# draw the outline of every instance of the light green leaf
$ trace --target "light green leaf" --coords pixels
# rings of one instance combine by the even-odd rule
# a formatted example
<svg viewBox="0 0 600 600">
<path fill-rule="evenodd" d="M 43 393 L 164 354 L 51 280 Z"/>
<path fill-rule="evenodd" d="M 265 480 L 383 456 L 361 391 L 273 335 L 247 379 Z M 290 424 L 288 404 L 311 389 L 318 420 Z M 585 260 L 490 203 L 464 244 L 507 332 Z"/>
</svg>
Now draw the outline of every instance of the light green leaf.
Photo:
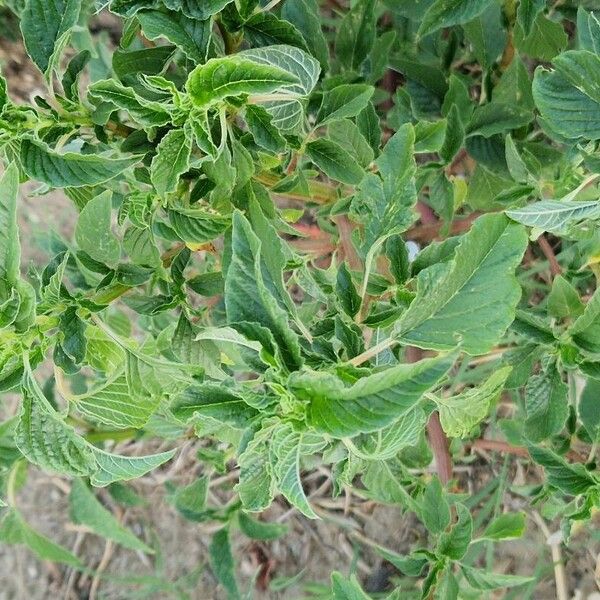
<svg viewBox="0 0 600 600">
<path fill-rule="evenodd" d="M 65 548 L 56 544 L 49 539 L 33 529 L 16 509 L 11 509 L 0 520 L 0 540 L 7 544 L 24 544 L 40 559 L 66 564 L 75 567 L 81 566 L 81 562 L 78 558 Z"/>
<path fill-rule="evenodd" d="M 329 58 L 329 51 L 326 39 L 322 31 L 321 20 L 317 0 L 296 0 L 293 2 L 284 2 L 282 9 L 282 17 L 286 20 L 294 24 L 301 33 L 310 52 L 320 62 L 321 66 L 324 70 L 328 68 Z"/>
<path fill-rule="evenodd" d="M 413 364 L 403 364 L 391 367 L 362 378 L 349 387 L 345 386 L 343 381 L 330 373 L 314 371 L 308 371 L 292 374 L 289 380 L 290 389 L 301 399 L 307 402 L 307 422 L 316 430 L 338 438 L 355 436 L 360 433 L 368 433 L 384 427 L 413 409 L 424 393 L 430 389 L 448 372 L 455 360 L 455 355 L 451 354 L 430 359 L 426 359 Z"/>
<path fill-rule="evenodd" d="M 125 375 L 121 372 L 98 387 L 83 395 L 67 397 L 69 401 L 73 402 L 76 409 L 92 421 L 120 429 L 130 428 L 142 428 L 156 409 L 160 398 L 156 397 L 152 399 L 140 394 L 134 389 L 130 389 Z"/>
<path fill-rule="evenodd" d="M 31 178 L 45 183 L 54 188 L 73 187 L 79 187 L 103 183 L 115 177 L 131 166 L 139 161 L 139 157 L 123 158 L 110 158 L 96 154 L 82 154 L 73 152 L 59 153 L 50 149 L 45 143 L 27 139 L 21 141 L 20 159 L 23 169 Z"/>
<path fill-rule="evenodd" d="M 271 463 L 269 457 L 269 450 L 273 436 L 274 426 L 267 426 L 255 433 L 252 439 L 238 458 L 238 464 L 240 468 L 240 475 L 239 482 L 235 485 L 235 489 L 239 496 L 245 510 L 256 512 L 266 509 L 272 502 L 275 492 L 275 485 Z"/>
<path fill-rule="evenodd" d="M 451 518 L 450 507 L 444 493 L 442 486 L 438 477 L 433 477 L 427 486 L 420 502 L 420 517 L 427 530 L 432 534 L 437 535 L 446 529 L 450 523 Z"/>
<path fill-rule="evenodd" d="M 536 578 L 496 573 L 492 573 L 484 569 L 478 569 L 462 565 L 460 567 L 463 574 L 470 585 L 477 590 L 491 590 L 501 588 L 514 587 L 530 583 Z"/>
<path fill-rule="evenodd" d="M 341 119 L 354 117 L 360 113 L 368 104 L 374 92 L 374 87 L 364 84 L 343 84 L 328 91 L 324 92 L 322 102 L 317 117 L 317 123 L 321 125 Z"/>
<path fill-rule="evenodd" d="M 302 362 L 297 336 L 288 323 L 287 313 L 278 303 L 265 283 L 261 265 L 261 242 L 253 231 L 249 221 L 237 210 L 233 215 L 232 248 L 232 255 L 225 279 L 225 304 L 229 323 L 235 326 L 239 322 L 255 322 L 269 329 L 275 338 L 285 364 L 292 370 L 298 368 Z"/>
<path fill-rule="evenodd" d="M 466 437 L 474 426 L 486 417 L 492 403 L 498 398 L 511 371 L 512 367 L 504 367 L 494 372 L 484 383 L 479 386 L 448 398 L 440 397 L 435 398 L 439 411 L 442 427 L 448 436 L 462 438 Z"/>
<path fill-rule="evenodd" d="M 261 103 L 262 105 L 273 117 L 272 124 L 283 132 L 298 132 L 304 118 L 304 110 L 302 100 L 312 92 L 319 78 L 320 66 L 318 61 L 300 48 L 286 45 L 276 45 L 262 48 L 255 48 L 241 51 L 237 55 L 262 65 L 272 66 L 283 70 L 297 78 L 297 83 L 287 84 L 285 88 L 286 94 L 290 94 L 290 99 L 275 100 Z"/>
<path fill-rule="evenodd" d="M 575 287 L 565 279 L 562 275 L 557 275 L 552 282 L 552 288 L 547 298 L 548 310 L 549 314 L 557 318 L 576 317 L 583 313 L 584 306 Z"/>
<path fill-rule="evenodd" d="M 244 23 L 243 28 L 245 38 L 252 47 L 266 47 L 278 44 L 284 44 L 305 48 L 304 39 L 293 23 L 282 19 L 270 12 L 256 12 L 249 17 Z"/>
<path fill-rule="evenodd" d="M 205 20 L 219 12 L 229 4 L 233 0 L 202 0 L 202 3 L 195 0 L 164 0 L 164 4 L 170 9 L 176 11 L 180 11 L 189 18 L 201 20 Z"/>
<path fill-rule="evenodd" d="M 358 126 L 348 119 L 334 122 L 329 124 L 328 128 L 328 132 L 330 139 L 339 145 L 352 155 L 362 168 L 367 168 L 373 160 L 374 156 L 374 152 L 367 139 L 366 139 Z"/>
<path fill-rule="evenodd" d="M 19 172 L 15 163 L 11 163 L 0 179 L 0 303 L 5 302 L 20 278 L 20 246 L 17 222 L 17 210 L 16 205 L 19 187 Z"/>
<path fill-rule="evenodd" d="M 56 413 L 44 396 L 34 378 L 27 362 L 23 380 L 22 390 L 23 396 L 21 413 L 15 434 L 15 441 L 19 449 L 28 460 L 46 470 L 68 475 L 79 476 L 91 475 L 96 469 L 96 461 L 91 448 L 81 436 Z"/>
<path fill-rule="evenodd" d="M 238 588 L 235 575 L 235 564 L 231 549 L 229 538 L 229 532 L 227 528 L 223 528 L 215 533 L 212 538 L 209 548 L 209 558 L 211 567 L 214 574 L 217 579 L 226 590 L 228 600 L 239 600 L 241 597 Z"/>
<path fill-rule="evenodd" d="M 359 582 L 354 574 L 347 578 L 335 570 L 331 575 L 332 600 L 371 600 L 371 597 L 366 594 L 362 589 Z"/>
<path fill-rule="evenodd" d="M 374 45 L 376 33 L 376 19 L 375 0 L 359 0 L 352 4 L 352 8 L 347 13 L 339 24 L 335 42 L 335 54 L 340 63 L 349 70 L 358 71 L 362 63 L 366 60 Z"/>
<path fill-rule="evenodd" d="M 329 139 L 325 138 L 321 138 L 308 143 L 306 146 L 306 156 L 331 179 L 352 185 L 358 184 L 363 177 L 364 171 L 351 155 L 342 147 Z"/>
<path fill-rule="evenodd" d="M 380 175 L 369 173 L 365 175 L 359 186 L 359 192 L 352 201 L 351 214 L 352 218 L 364 224 L 363 240 L 361 246 L 363 253 L 368 254 L 371 260 L 387 237 L 402 232 L 411 225 L 415 218 L 413 207 L 416 203 L 414 143 L 415 139 L 414 129 L 409 123 L 401 127 L 387 142 L 381 154 L 375 161 Z M 368 278 L 368 265 L 365 265 L 366 276 L 365 283 Z"/>
<path fill-rule="evenodd" d="M 527 236 L 524 227 L 510 223 L 503 215 L 492 214 L 479 217 L 459 244 L 451 261 L 437 264 L 418 273 L 417 296 L 395 326 L 395 333 L 404 343 L 437 350 L 448 350 L 460 344 L 463 350 L 472 355 L 485 354 L 496 344 L 514 319 L 515 309 L 521 294 L 521 289 L 515 277 L 515 270 L 520 262 L 527 245 Z"/>
<path fill-rule="evenodd" d="M 467 134 L 471 135 L 475 134 L 487 137 L 522 127 L 526 125 L 533 119 L 533 115 L 530 110 L 521 106 L 517 105 L 499 102 L 489 102 L 491 103 L 475 108 L 467 129 Z"/>
<path fill-rule="evenodd" d="M 60 54 L 67 42 L 69 33 L 78 20 L 81 4 L 80 0 L 26 0 L 21 16 L 21 30 L 26 48 L 33 61 L 46 76 L 50 77 L 50 69 Z"/>
<path fill-rule="evenodd" d="M 211 34 L 211 19 L 201 20 L 191 18 L 181 13 L 164 13 L 156 10 L 137 12 L 137 18 L 140 23 L 145 36 L 152 41 L 163 37 L 180 48 L 191 60 L 198 64 L 206 62 Z"/>
<path fill-rule="evenodd" d="M 88 89 L 88 99 L 96 104 L 109 103 L 121 110 L 127 111 L 133 120 L 140 125 L 151 126 L 161 126 L 171 122 L 172 116 L 165 106 L 159 102 L 148 100 L 140 96 L 130 87 L 124 86 L 114 79 L 104 79 L 93 83 Z M 102 110 L 106 109 L 102 105 Z"/>
<path fill-rule="evenodd" d="M 111 231 L 112 224 L 111 220 L 112 206 L 111 202 L 112 192 L 107 190 L 89 201 L 80 213 L 75 230 L 75 238 L 78 246 L 94 259 L 102 263 L 115 264 L 120 259 L 120 245 L 118 240 Z"/>
<path fill-rule="evenodd" d="M 597 54 L 600 50 L 600 21 L 597 12 L 588 12 L 580 5 L 577 12 L 577 25 L 576 29 L 579 46 L 580 49 L 589 51 Z M 536 0 L 540 2 L 543 0 Z"/>
<path fill-rule="evenodd" d="M 596 201 L 581 201 L 541 200 L 516 209 L 507 210 L 506 214 L 513 220 L 526 226 L 533 227 L 540 232 L 547 231 L 558 233 L 565 232 L 569 225 L 576 223 L 585 219 L 600 217 L 600 203 Z"/>
<path fill-rule="evenodd" d="M 532 89 L 535 104 L 548 127 L 560 137 L 572 140 L 581 138 L 589 140 L 600 139 L 600 106 L 598 102 L 576 86 L 560 71 L 549 71 L 539 67 L 535 72 Z M 595 65 L 595 70 L 589 73 L 589 81 L 597 81 L 600 77 L 600 72 Z"/>
<path fill-rule="evenodd" d="M 157 147 L 157 152 L 152 161 L 150 171 L 150 178 L 158 194 L 163 197 L 168 193 L 175 191 L 181 175 L 189 169 L 189 164 L 191 152 L 191 133 L 189 128 L 171 129 L 162 139 Z"/>
<path fill-rule="evenodd" d="M 435 0 L 435 2 L 428 8 L 423 17 L 418 32 L 421 37 L 428 35 L 440 29 L 460 24 L 466 23 L 483 13 L 494 0 Z"/>
<path fill-rule="evenodd" d="M 300 472 L 300 461 L 302 456 L 316 453 L 326 445 L 323 436 L 294 430 L 291 424 L 285 424 L 276 428 L 270 441 L 270 459 L 277 487 L 288 501 L 308 518 L 314 519 L 319 518 L 310 505 L 302 487 Z"/>
<path fill-rule="evenodd" d="M 486 528 L 479 539 L 498 540 L 504 540 L 518 538 L 522 536 L 525 530 L 525 513 L 521 512 L 515 513 L 505 513 L 494 519 Z"/>
<path fill-rule="evenodd" d="M 506 32 L 502 25 L 502 9 L 499 3 L 494 2 L 488 5 L 483 13 L 471 21 L 463 25 L 464 30 L 468 40 L 471 44 L 476 58 L 484 69 L 488 69 L 499 58 L 503 51 L 506 43 Z"/>
<path fill-rule="evenodd" d="M 279 90 L 283 93 L 290 93 L 290 85 L 299 83 L 298 78 L 293 74 L 277 66 L 260 64 L 237 53 L 237 55 L 223 58 L 215 58 L 202 65 L 197 66 L 189 75 L 186 86 L 193 103 L 197 106 L 208 106 L 216 103 L 229 96 L 239 96 L 249 94 L 266 94 Z"/>
<path fill-rule="evenodd" d="M 145 544 L 126 528 L 122 526 L 112 513 L 105 508 L 81 479 L 73 479 L 69 499 L 71 520 L 76 524 L 85 526 L 99 536 L 115 542 L 127 548 L 153 554 L 153 550 Z"/>
<path fill-rule="evenodd" d="M 238 521 L 241 531 L 247 536 L 252 539 L 261 540 L 273 540 L 278 538 L 287 533 L 288 527 L 284 524 L 264 522 L 253 519 L 241 510 L 238 514 Z"/>
<path fill-rule="evenodd" d="M 199 208 L 193 208 L 187 209 L 181 208 L 179 209 L 173 209 L 168 211 L 170 224 L 179 237 L 186 243 L 203 244 L 214 240 L 224 233 L 228 229 L 231 224 L 231 217 Z"/>
<path fill-rule="evenodd" d="M 594 355 L 600 354 L 600 290 L 599 288 L 588 301 L 585 306 L 584 311 L 567 330 L 567 334 L 570 335 L 575 344 L 587 353 Z"/>
<path fill-rule="evenodd" d="M 275 153 L 281 152 L 285 149 L 286 141 L 280 133 L 278 129 L 272 124 L 273 117 L 262 106 L 254 105 L 248 105 L 245 110 L 245 119 L 249 130 L 257 144 L 268 151 Z"/>
<path fill-rule="evenodd" d="M 97 469 L 91 476 L 90 480 L 93 486 L 99 487 L 103 487 L 118 481 L 126 481 L 138 478 L 155 469 L 172 458 L 176 452 L 176 449 L 151 455 L 143 456 L 125 456 L 117 455 L 102 451 L 98 448 L 91 448 L 97 464 Z"/>
<path fill-rule="evenodd" d="M 473 528 L 473 520 L 469 510 L 463 503 L 456 503 L 455 508 L 457 519 L 449 531 L 445 531 L 441 534 L 436 552 L 448 557 L 453 560 L 461 560 L 467 551 L 472 538 Z"/>
</svg>

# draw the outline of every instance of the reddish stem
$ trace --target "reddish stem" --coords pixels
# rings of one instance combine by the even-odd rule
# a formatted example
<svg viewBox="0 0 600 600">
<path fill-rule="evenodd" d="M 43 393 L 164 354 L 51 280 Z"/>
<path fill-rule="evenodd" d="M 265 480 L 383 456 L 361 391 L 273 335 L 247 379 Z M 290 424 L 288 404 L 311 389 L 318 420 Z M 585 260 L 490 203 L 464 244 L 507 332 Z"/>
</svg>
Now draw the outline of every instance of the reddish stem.
<svg viewBox="0 0 600 600">
<path fill-rule="evenodd" d="M 562 273 L 562 269 L 556 258 L 554 251 L 547 239 L 544 236 L 540 236 L 537 241 L 539 246 L 549 263 L 550 270 L 552 277 L 556 277 Z"/>
<path fill-rule="evenodd" d="M 443 485 L 445 485 L 452 479 L 453 471 L 453 467 L 452 460 L 449 449 L 449 442 L 441 426 L 438 412 L 434 411 L 430 416 L 427 428 L 429 443 L 435 459 L 437 473 Z M 423 354 L 421 349 L 413 347 L 407 347 L 405 356 L 408 362 L 416 362 L 422 358 Z"/>
</svg>

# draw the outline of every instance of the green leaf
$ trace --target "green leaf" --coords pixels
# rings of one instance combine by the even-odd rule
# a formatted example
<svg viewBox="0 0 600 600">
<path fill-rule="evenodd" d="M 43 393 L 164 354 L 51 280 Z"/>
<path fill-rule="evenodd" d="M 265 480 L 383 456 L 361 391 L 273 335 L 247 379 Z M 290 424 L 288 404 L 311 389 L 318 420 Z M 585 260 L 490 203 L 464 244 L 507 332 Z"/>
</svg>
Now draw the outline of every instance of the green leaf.
<svg viewBox="0 0 600 600">
<path fill-rule="evenodd" d="M 331 179 L 351 185 L 355 185 L 359 183 L 363 177 L 364 171 L 356 161 L 344 148 L 327 138 L 322 138 L 309 142 L 306 146 L 306 156 Z"/>
<path fill-rule="evenodd" d="M 151 40 L 165 38 L 180 48 L 184 54 L 197 64 L 204 63 L 207 58 L 211 35 L 211 23 L 210 19 L 202 20 L 191 18 L 181 13 L 168 13 L 152 10 L 137 13 L 137 18 L 146 37 Z"/>
<path fill-rule="evenodd" d="M 322 125 L 333 121 L 357 116 L 368 104 L 374 92 L 374 87 L 363 84 L 344 84 L 324 92 L 322 102 L 317 117 L 317 124 Z"/>
<path fill-rule="evenodd" d="M 155 552 L 140 540 L 130 531 L 121 525 L 111 512 L 104 508 L 92 492 L 81 479 L 73 479 L 69 499 L 71 520 L 76 524 L 85 526 L 98 535 L 106 539 L 113 541 L 127 548 L 151 554 Z"/>
<path fill-rule="evenodd" d="M 351 154 L 356 160 L 362 168 L 367 168 L 373 160 L 374 156 L 374 152 L 368 140 L 366 139 L 358 126 L 348 119 L 334 122 L 329 124 L 328 129 L 329 138 Z"/>
<path fill-rule="evenodd" d="M 24 138 L 21 143 L 20 158 L 22 168 L 30 178 L 43 182 L 54 188 L 73 187 L 74 188 L 102 183 L 114 178 L 126 169 L 139 161 L 139 157 L 123 158 L 110 158 L 97 154 L 82 154 L 73 152 L 59 153 L 51 149 L 44 143 Z"/>
<path fill-rule="evenodd" d="M 473 526 L 473 520 L 470 512 L 464 504 L 459 503 L 455 504 L 457 520 L 449 531 L 443 532 L 439 540 L 438 547 L 436 551 L 454 560 L 461 560 L 466 553 L 472 538 Z"/>
<path fill-rule="evenodd" d="M 229 323 L 234 325 L 239 322 L 257 322 L 271 331 L 280 350 L 285 364 L 292 370 L 298 368 L 302 362 L 297 336 L 289 325 L 286 311 L 279 305 L 266 285 L 261 266 L 261 242 L 252 230 L 250 223 L 240 212 L 236 211 L 233 216 L 233 224 L 231 245 L 232 255 L 225 279 L 225 304 Z"/>
<path fill-rule="evenodd" d="M 245 401 L 243 393 L 225 387 L 221 385 L 206 382 L 190 388 L 174 399 L 171 405 L 171 411 L 176 418 L 185 423 L 189 423 L 195 419 L 209 417 L 238 428 L 245 428 L 251 419 L 257 415 L 257 411 Z"/>
<path fill-rule="evenodd" d="M 581 201 L 541 200 L 516 209 L 507 210 L 506 214 L 513 220 L 526 226 L 533 227 L 540 232 L 547 231 L 555 233 L 564 233 L 568 226 L 583 220 L 600 216 L 600 204 L 596 201 Z"/>
<path fill-rule="evenodd" d="M 341 305 L 344 310 L 350 317 L 354 318 L 359 311 L 361 306 L 361 299 L 356 290 L 350 273 L 345 263 L 342 263 L 338 269 L 336 279 L 336 291 Z"/>
<path fill-rule="evenodd" d="M 266 101 L 261 104 L 273 117 L 273 125 L 283 132 L 291 132 L 298 133 L 304 120 L 304 110 L 302 99 L 310 94 L 319 79 L 320 66 L 318 61 L 300 48 L 286 45 L 275 45 L 267 47 L 244 50 L 238 53 L 239 57 L 250 60 L 261 65 L 270 66 L 283 70 L 297 78 L 297 83 L 285 85 L 281 99 Z"/>
<path fill-rule="evenodd" d="M 468 583 L 474 588 L 478 590 L 491 590 L 500 588 L 515 587 L 530 583 L 536 579 L 533 577 L 528 577 L 513 575 L 495 573 L 491 573 L 484 569 L 478 569 L 461 564 L 460 568 Z"/>
<path fill-rule="evenodd" d="M 124 374 L 120 373 L 86 394 L 68 397 L 69 401 L 73 402 L 76 409 L 92 421 L 119 429 L 132 428 L 142 428 L 157 408 L 159 397 L 153 400 L 135 390 L 130 387 Z"/>
<path fill-rule="evenodd" d="M 181 175 L 189 169 L 189 165 L 191 153 L 191 137 L 189 128 L 171 129 L 162 139 L 157 147 L 157 152 L 151 163 L 150 174 L 151 181 L 159 195 L 164 197 L 168 193 L 175 191 Z"/>
<path fill-rule="evenodd" d="M 435 265 L 418 273 L 417 296 L 395 326 L 395 333 L 404 343 L 437 350 L 448 350 L 459 344 L 464 351 L 472 355 L 485 354 L 497 343 L 513 320 L 516 306 L 521 294 L 521 290 L 514 273 L 527 246 L 527 237 L 523 227 L 510 223 L 503 215 L 484 215 L 476 220 L 468 233 L 463 236 L 451 261 Z"/>
<path fill-rule="evenodd" d="M 433 535 L 437 535 L 446 529 L 450 523 L 451 518 L 450 507 L 447 501 L 441 484 L 439 478 L 433 477 L 427 486 L 421 500 L 420 507 L 420 517 L 427 530 Z"/>
<path fill-rule="evenodd" d="M 124 86 L 115 80 L 101 80 L 93 83 L 88 89 L 88 99 L 96 104 L 100 104 L 103 111 L 106 105 L 100 103 L 109 103 L 121 110 L 127 111 L 135 122 L 141 125 L 152 126 L 161 126 L 171 122 L 172 116 L 160 102 L 148 100 L 140 96 L 130 87 Z"/>
<path fill-rule="evenodd" d="M 443 144 L 445 138 L 447 127 L 447 123 L 445 119 L 430 122 L 426 121 L 420 121 L 415 126 L 415 142 L 414 147 L 415 153 L 421 153 L 438 152 Z"/>
<path fill-rule="evenodd" d="M 577 27 L 576 27 L 579 49 L 586 50 L 597 54 L 600 50 L 600 22 L 596 12 L 588 12 L 580 5 L 577 12 Z"/>
<path fill-rule="evenodd" d="M 103 487 L 118 481 L 126 481 L 138 478 L 155 469 L 169 460 L 175 455 L 176 449 L 151 455 L 141 456 L 123 456 L 109 453 L 103 451 L 98 448 L 93 448 L 93 454 L 95 458 L 97 466 L 97 470 L 92 474 L 90 480 L 93 486 L 99 487 Z"/>
<path fill-rule="evenodd" d="M 0 179 L 0 303 L 6 301 L 20 278 L 20 256 L 21 252 L 17 219 L 17 210 L 16 206 L 19 187 L 19 172 L 15 163 L 11 163 Z"/>
<path fill-rule="evenodd" d="M 214 240 L 224 233 L 229 227 L 231 223 L 230 217 L 198 208 L 191 208 L 189 209 L 173 209 L 168 211 L 170 223 L 177 235 L 186 243 L 203 244 Z"/>
<path fill-rule="evenodd" d="M 77 22 L 82 2 L 75 0 L 27 0 L 21 14 L 21 30 L 27 51 L 34 62 L 48 79 L 51 75 L 50 69 L 59 56 L 67 42 L 70 31 Z"/>
<path fill-rule="evenodd" d="M 600 353 L 600 290 L 596 290 L 585 306 L 583 314 L 577 318 L 573 324 L 567 329 L 567 333 L 576 345 L 586 352 L 595 355 Z"/>
<path fill-rule="evenodd" d="M 503 367 L 495 372 L 481 385 L 448 398 L 436 395 L 435 400 L 438 407 L 442 427 L 448 436 L 462 438 L 466 437 L 476 424 L 480 422 L 486 417 L 493 402 L 498 398 L 501 393 L 507 378 L 511 371 L 512 367 Z"/>
<path fill-rule="evenodd" d="M 273 540 L 278 538 L 287 533 L 288 527 L 284 524 L 263 522 L 253 519 L 241 510 L 238 514 L 238 523 L 243 534 L 252 539 L 261 540 Z"/>
<path fill-rule="evenodd" d="M 323 436 L 308 432 L 295 431 L 289 423 L 276 428 L 270 441 L 270 452 L 272 468 L 278 489 L 289 502 L 308 518 L 314 519 L 319 518 L 310 505 L 303 489 L 300 474 L 300 460 L 302 456 L 316 453 L 326 445 Z"/>
<path fill-rule="evenodd" d="M 415 133 L 411 125 L 407 124 L 401 127 L 388 141 L 376 162 L 380 174 L 367 173 L 359 185 L 359 192 L 352 202 L 350 215 L 356 220 L 364 224 L 363 240 L 361 245 L 362 251 L 370 256 L 371 261 L 383 242 L 392 235 L 405 231 L 415 219 L 412 208 L 416 203 L 415 173 L 416 169 L 414 154 Z M 368 278 L 368 264 L 365 269 Z"/>
<path fill-rule="evenodd" d="M 484 69 L 490 68 L 503 52 L 506 42 L 506 32 L 502 26 L 502 10 L 500 4 L 493 2 L 477 17 L 463 26 L 467 38 L 473 47 L 474 54 L 481 65 Z"/>
<path fill-rule="evenodd" d="M 534 461 L 543 466 L 546 474 L 548 484 L 562 491 L 566 494 L 574 496 L 585 493 L 589 489 L 598 485 L 598 481 L 593 476 L 582 464 L 569 464 L 561 457 L 551 451 L 541 447 L 529 446 L 528 451 Z"/>
<path fill-rule="evenodd" d="M 583 312 L 584 306 L 576 289 L 561 275 L 557 275 L 552 282 L 552 288 L 547 299 L 549 314 L 558 318 L 577 317 Z"/>
<path fill-rule="evenodd" d="M 22 386 L 23 399 L 20 417 L 15 434 L 15 441 L 22 454 L 31 462 L 47 470 L 73 476 L 91 475 L 96 469 L 96 460 L 92 450 L 84 439 L 56 413 L 44 396 L 34 378 L 27 363 Z"/>
<path fill-rule="evenodd" d="M 442 145 L 439 151 L 440 156 L 446 163 L 450 163 L 454 157 L 462 147 L 465 139 L 465 130 L 460 115 L 458 107 L 453 105 L 447 115 L 447 126 L 445 130 L 445 137 Z"/>
<path fill-rule="evenodd" d="M 164 3 L 169 9 L 183 12 L 183 14 L 192 19 L 205 20 L 223 10 L 233 0 L 203 0 L 201 3 L 196 0 L 164 0 Z"/>
<path fill-rule="evenodd" d="M 250 94 L 266 94 L 279 90 L 283 93 L 289 93 L 289 87 L 294 84 L 298 84 L 299 80 L 295 75 L 276 66 L 260 64 L 239 54 L 223 58 L 215 58 L 202 65 L 197 66 L 189 75 L 186 87 L 195 106 L 209 106 L 218 102 L 229 96 L 240 96 Z"/>
<path fill-rule="evenodd" d="M 522 536 L 525 530 L 525 513 L 519 512 L 517 513 L 505 513 L 494 519 L 486 528 L 479 539 L 498 540 L 504 540 L 518 538 Z"/>
<path fill-rule="evenodd" d="M 335 41 L 335 54 L 340 63 L 349 70 L 358 71 L 360 66 L 367 58 L 370 53 L 375 41 L 376 31 L 376 21 L 375 0 L 358 0 L 346 14 L 339 25 Z"/>
<path fill-rule="evenodd" d="M 327 43 L 321 27 L 321 20 L 317 0 L 296 0 L 293 2 L 284 2 L 282 9 L 282 17 L 289 22 L 294 24 L 301 34 L 310 52 L 319 62 L 324 70 L 328 69 L 329 59 L 329 51 Z"/>
<path fill-rule="evenodd" d="M 238 588 L 235 575 L 235 565 L 230 543 L 229 538 L 229 533 L 227 528 L 223 528 L 213 535 L 209 548 L 209 558 L 211 567 L 214 574 L 226 591 L 228 600 L 239 600 L 241 597 Z"/>
<path fill-rule="evenodd" d="M 537 17 L 542 11 L 545 8 L 546 4 L 545 0 L 520 0 L 517 10 L 517 14 L 516 17 L 517 21 L 526 37 L 530 34 Z"/>
<path fill-rule="evenodd" d="M 186 519 L 199 522 L 206 520 L 208 512 L 206 507 L 209 488 L 209 482 L 208 477 L 204 476 L 195 480 L 190 484 L 182 487 L 178 487 L 173 495 L 173 502 L 176 508 Z"/>
<path fill-rule="evenodd" d="M 348 578 L 335 570 L 331 575 L 332 600 L 371 600 L 371 597 L 366 594 L 362 589 L 357 579 L 356 575 L 353 574 Z"/>
<path fill-rule="evenodd" d="M 268 12 L 256 12 L 243 25 L 244 36 L 253 47 L 271 46 L 278 44 L 284 44 L 305 48 L 304 39 L 293 23 L 279 18 L 275 14 Z"/>
<path fill-rule="evenodd" d="M 273 434 L 273 426 L 267 426 L 257 432 L 237 459 L 240 470 L 240 478 L 234 489 L 239 495 L 244 509 L 254 512 L 262 511 L 270 505 L 274 497 L 275 491 L 275 485 L 271 463 L 269 457 L 270 447 Z"/>
<path fill-rule="evenodd" d="M 450 369 L 456 357 L 451 354 L 408 364 L 397 365 L 362 378 L 346 388 L 342 380 L 329 373 L 308 371 L 292 374 L 289 381 L 290 389 L 301 399 L 307 401 L 307 422 L 316 430 L 337 438 L 348 437 L 377 430 L 389 424 L 413 409 L 424 393 L 434 386 Z"/>
<path fill-rule="evenodd" d="M 525 389 L 525 405 L 527 416 L 525 423 L 525 434 L 532 442 L 539 442 L 560 432 L 564 426 L 569 414 L 568 397 L 568 389 L 555 365 L 551 364 L 541 372 L 530 377 Z"/>
<path fill-rule="evenodd" d="M 14 509 L 10 509 L 0 520 L 0 538 L 4 543 L 12 545 L 17 544 L 24 544 L 40 559 L 66 564 L 75 567 L 81 567 L 81 561 L 73 554 L 65 548 L 56 544 L 29 526 L 20 513 Z"/>
<path fill-rule="evenodd" d="M 120 246 L 119 242 L 112 232 L 111 228 L 112 224 L 111 220 L 112 206 L 111 202 L 112 192 L 107 190 L 89 201 L 80 213 L 75 230 L 75 239 L 80 249 L 84 251 L 95 260 L 102 263 L 115 264 L 120 259 Z"/>
<path fill-rule="evenodd" d="M 490 102 L 490 103 L 476 108 L 467 129 L 467 133 L 471 135 L 475 134 L 487 137 L 525 126 L 533 119 L 533 115 L 530 110 L 521 106 L 499 102 Z"/>
<path fill-rule="evenodd" d="M 254 139 L 257 144 L 266 150 L 275 153 L 281 152 L 285 149 L 286 141 L 280 133 L 278 129 L 272 124 L 273 117 L 263 107 L 256 105 L 248 105 L 245 110 L 245 117 L 248 128 Z"/>
<path fill-rule="evenodd" d="M 598 411 L 598 400 L 600 393 L 600 382 L 596 379 L 588 378 L 579 399 L 578 408 L 578 414 L 581 422 L 586 430 L 592 441 L 596 441 L 600 439 L 600 411 Z"/>
<path fill-rule="evenodd" d="M 547 18 L 540 12 L 534 20 L 530 33 L 526 36 L 518 23 L 514 30 L 514 43 L 517 49 L 522 53 L 534 58 L 545 61 L 550 61 L 567 46 L 568 38 L 562 23 Z"/>
<path fill-rule="evenodd" d="M 589 95 L 586 91 L 592 93 L 594 82 L 600 81 L 600 59 L 590 53 L 582 51 L 566 52 L 567 57 L 559 62 L 561 69 L 550 71 L 540 68 L 536 69 L 532 88 L 535 104 L 548 127 L 559 136 L 572 140 L 581 138 L 589 140 L 600 139 L 600 117 L 598 94 Z M 592 69 L 586 76 L 590 84 L 581 88 L 574 82 L 580 79 L 582 64 Z"/>
<path fill-rule="evenodd" d="M 423 37 L 444 28 L 459 24 L 467 23 L 484 12 L 494 0 L 435 0 L 435 2 L 428 8 L 423 17 L 418 32 L 419 36 Z"/>
</svg>

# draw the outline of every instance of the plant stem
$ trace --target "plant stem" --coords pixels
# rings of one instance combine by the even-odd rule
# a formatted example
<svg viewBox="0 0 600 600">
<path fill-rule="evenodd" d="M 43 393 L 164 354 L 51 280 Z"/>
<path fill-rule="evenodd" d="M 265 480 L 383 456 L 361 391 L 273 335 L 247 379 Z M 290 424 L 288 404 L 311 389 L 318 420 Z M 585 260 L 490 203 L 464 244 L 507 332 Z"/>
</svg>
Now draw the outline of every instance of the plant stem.
<svg viewBox="0 0 600 600">
<path fill-rule="evenodd" d="M 282 0 L 271 0 L 266 6 L 261 9 L 261 12 L 267 12 L 271 10 L 277 6 Z"/>
<path fill-rule="evenodd" d="M 444 486 L 452 479 L 453 471 L 453 464 L 449 449 L 449 442 L 447 437 L 442 428 L 438 412 L 434 411 L 430 416 L 427 426 L 427 430 L 430 446 L 435 458 L 437 472 L 441 482 Z M 407 347 L 406 352 L 406 356 L 407 362 L 412 363 L 417 362 L 423 357 L 423 353 L 421 349 L 414 347 Z"/>
<path fill-rule="evenodd" d="M 361 354 L 355 357 L 349 361 L 353 366 L 357 366 L 369 360 L 377 355 L 383 351 L 393 346 L 399 342 L 392 338 L 388 338 L 370 348 Z"/>
<path fill-rule="evenodd" d="M 547 239 L 543 235 L 538 238 L 537 242 L 544 255 L 548 261 L 550 269 L 551 274 L 553 278 L 561 274 L 562 273 L 562 269 L 556 258 L 554 251 L 551 246 Z"/>
</svg>

